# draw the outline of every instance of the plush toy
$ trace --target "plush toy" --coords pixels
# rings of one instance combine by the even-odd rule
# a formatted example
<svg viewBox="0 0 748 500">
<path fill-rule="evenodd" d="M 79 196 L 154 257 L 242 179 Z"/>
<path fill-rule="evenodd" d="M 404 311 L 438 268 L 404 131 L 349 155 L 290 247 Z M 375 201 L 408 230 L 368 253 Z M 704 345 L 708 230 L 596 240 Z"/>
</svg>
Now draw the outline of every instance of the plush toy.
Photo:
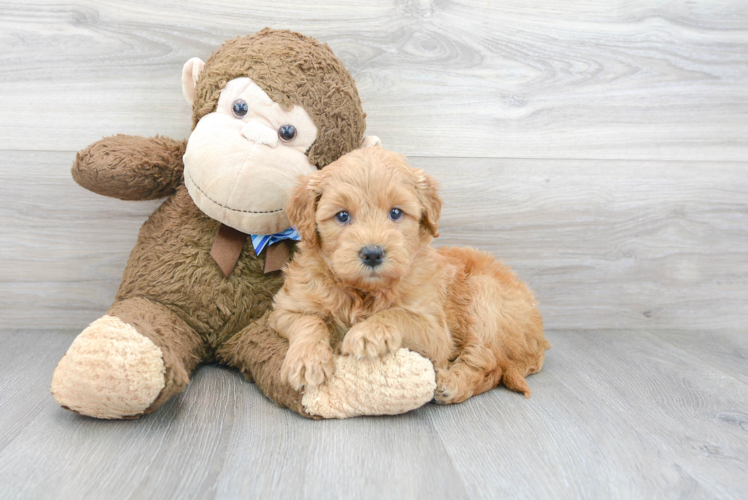
<svg viewBox="0 0 748 500">
<path fill-rule="evenodd" d="M 227 41 L 204 63 L 195 57 L 185 64 L 182 77 L 183 91 L 193 110 L 193 131 L 188 141 L 118 135 L 103 139 L 78 153 L 71 172 L 80 185 L 96 193 L 126 200 L 143 200 L 169 196 L 143 226 L 126 267 L 115 301 L 108 311 L 79 334 L 55 370 L 50 388 L 59 405 L 84 415 L 111 419 L 136 417 L 154 410 L 188 385 L 190 374 L 201 362 L 218 362 L 238 369 L 272 400 L 309 418 L 337 418 L 368 414 L 394 414 L 414 409 L 431 400 L 436 384 L 431 362 L 406 349 L 372 362 L 336 355 L 334 376 L 323 386 L 302 394 L 281 381 L 280 369 L 289 344 L 267 325 L 268 310 L 283 281 L 279 269 L 287 262 L 298 237 L 285 216 L 286 199 L 298 176 L 320 169 L 356 147 L 378 144 L 378 138 L 364 138 L 365 118 L 354 80 L 326 44 L 290 31 L 265 29 L 256 34 Z"/>
</svg>

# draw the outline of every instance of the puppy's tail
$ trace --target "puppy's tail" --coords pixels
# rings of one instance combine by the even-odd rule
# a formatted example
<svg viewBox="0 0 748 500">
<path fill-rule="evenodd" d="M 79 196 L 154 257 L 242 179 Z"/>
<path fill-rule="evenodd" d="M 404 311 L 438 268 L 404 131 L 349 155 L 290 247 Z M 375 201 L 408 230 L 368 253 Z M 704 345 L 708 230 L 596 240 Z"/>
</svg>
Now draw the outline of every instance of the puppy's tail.
<svg viewBox="0 0 748 500">
<path fill-rule="evenodd" d="M 524 376 L 521 374 L 515 366 L 510 366 L 505 369 L 501 380 L 504 385 L 511 390 L 522 393 L 524 394 L 525 398 L 530 398 L 531 393 Z"/>
</svg>

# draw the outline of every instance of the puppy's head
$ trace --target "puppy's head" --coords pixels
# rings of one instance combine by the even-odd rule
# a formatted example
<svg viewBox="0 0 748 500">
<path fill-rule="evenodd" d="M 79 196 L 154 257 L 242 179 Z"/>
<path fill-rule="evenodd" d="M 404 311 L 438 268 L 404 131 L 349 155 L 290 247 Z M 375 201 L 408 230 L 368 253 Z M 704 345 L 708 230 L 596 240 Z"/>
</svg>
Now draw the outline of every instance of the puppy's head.
<svg viewBox="0 0 748 500">
<path fill-rule="evenodd" d="M 338 279 L 350 286 L 363 290 L 375 290 L 398 280 L 408 274 L 419 249 L 428 244 L 437 233 L 441 204 L 436 181 L 421 170 L 410 167 L 404 156 L 376 147 L 371 147 L 350 152 L 320 171 L 304 177 L 294 192 L 287 207 L 288 218 L 302 236 L 302 244 L 306 249 L 317 252 Z"/>
</svg>

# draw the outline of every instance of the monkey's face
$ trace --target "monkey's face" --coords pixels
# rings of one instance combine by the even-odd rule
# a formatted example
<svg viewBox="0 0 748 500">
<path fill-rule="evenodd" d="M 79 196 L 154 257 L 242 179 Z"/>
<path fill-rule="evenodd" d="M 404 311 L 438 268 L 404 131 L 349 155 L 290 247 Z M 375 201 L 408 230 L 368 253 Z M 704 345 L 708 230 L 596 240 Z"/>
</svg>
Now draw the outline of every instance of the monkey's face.
<svg viewBox="0 0 748 500">
<path fill-rule="evenodd" d="M 238 230 L 251 234 L 273 234 L 287 229 L 290 225 L 285 214 L 287 195 L 295 184 L 298 176 L 316 171 L 316 167 L 310 163 L 306 153 L 318 136 L 317 127 L 304 109 L 297 105 L 287 112 L 249 78 L 238 78 L 228 82 L 221 92 L 216 110 L 202 117 L 190 136 L 184 158 L 184 175 L 186 188 L 197 206 L 210 217 Z"/>
</svg>

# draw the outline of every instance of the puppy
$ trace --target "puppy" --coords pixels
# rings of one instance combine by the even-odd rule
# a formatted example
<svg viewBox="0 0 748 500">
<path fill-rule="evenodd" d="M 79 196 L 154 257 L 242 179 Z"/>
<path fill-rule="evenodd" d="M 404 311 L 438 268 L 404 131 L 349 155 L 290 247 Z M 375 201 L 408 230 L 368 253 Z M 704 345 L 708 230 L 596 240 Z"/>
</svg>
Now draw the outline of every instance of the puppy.
<svg viewBox="0 0 748 500">
<path fill-rule="evenodd" d="M 544 337 L 541 318 L 532 292 L 506 267 L 490 255 L 470 248 L 445 247 L 437 250 L 428 245 L 436 234 L 442 204 L 435 181 L 421 170 L 410 167 L 404 157 L 375 146 L 351 152 L 320 171 L 303 178 L 287 206 L 288 217 L 302 237 L 300 248 L 285 271 L 285 284 L 275 298 L 270 322 L 277 332 L 289 340 L 289 348 L 282 368 L 281 377 L 296 389 L 322 384 L 333 372 L 333 345 L 344 354 L 371 359 L 406 347 L 432 360 L 437 374 L 436 402 L 458 403 L 503 383 L 510 389 L 531 395 L 524 377 L 540 370 L 549 344 Z"/>
</svg>

